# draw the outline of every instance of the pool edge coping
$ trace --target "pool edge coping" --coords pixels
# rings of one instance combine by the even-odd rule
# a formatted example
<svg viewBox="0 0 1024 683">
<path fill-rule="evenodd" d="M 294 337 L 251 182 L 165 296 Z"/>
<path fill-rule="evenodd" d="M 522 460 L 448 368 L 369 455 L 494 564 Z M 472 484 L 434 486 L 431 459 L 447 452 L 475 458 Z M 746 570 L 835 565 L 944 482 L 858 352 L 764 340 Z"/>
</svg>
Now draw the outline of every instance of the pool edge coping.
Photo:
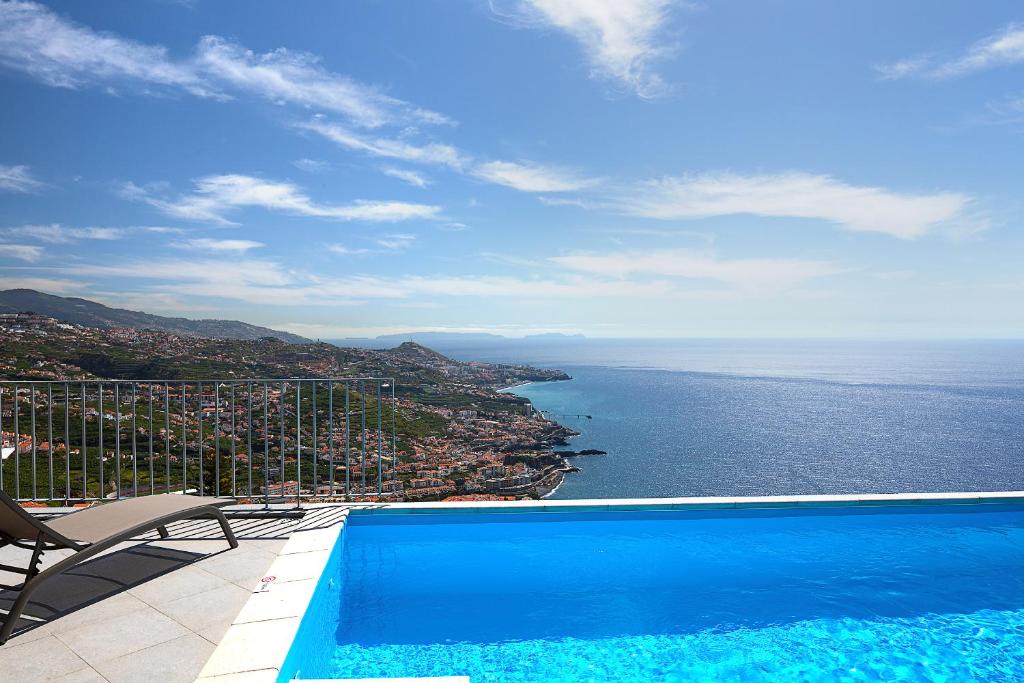
<svg viewBox="0 0 1024 683">
<path fill-rule="evenodd" d="M 332 552 L 344 528 L 351 506 L 345 506 L 339 519 L 325 528 L 299 529 L 293 532 L 256 585 L 196 678 L 196 683 L 276 683 L 303 618 Z"/>
<path fill-rule="evenodd" d="M 440 514 L 460 512 L 510 512 L 562 510 L 587 511 L 784 508 L 870 507 L 916 505 L 954 505 L 1024 503 L 1024 491 L 970 492 L 723 497 L 693 497 L 638 499 L 600 499 L 520 501 L 472 501 L 413 503 L 347 503 L 339 520 L 328 527 L 308 530 L 300 529 L 292 534 L 233 621 L 197 678 L 195 683 L 276 683 L 317 585 L 350 514 Z M 271 615 L 279 608 L 281 616 L 260 616 L 260 610 L 269 610 Z M 267 598 L 272 595 L 283 597 L 275 602 Z M 293 592 L 290 598 L 280 593 Z M 254 647 L 260 655 L 254 658 Z M 269 588 L 259 589 L 269 583 Z"/>
<path fill-rule="evenodd" d="M 360 515 L 413 513 L 428 514 L 441 514 L 455 512 L 500 512 L 537 511 L 569 508 L 577 511 L 705 509 L 722 509 L 808 507 L 875 506 L 917 504 L 925 505 L 1001 503 L 1024 503 L 1024 491 L 971 492 L 801 495 L 775 496 L 722 496 L 655 498 L 505 501 L 471 501 L 361 504 L 352 504 L 352 510 Z"/>
</svg>

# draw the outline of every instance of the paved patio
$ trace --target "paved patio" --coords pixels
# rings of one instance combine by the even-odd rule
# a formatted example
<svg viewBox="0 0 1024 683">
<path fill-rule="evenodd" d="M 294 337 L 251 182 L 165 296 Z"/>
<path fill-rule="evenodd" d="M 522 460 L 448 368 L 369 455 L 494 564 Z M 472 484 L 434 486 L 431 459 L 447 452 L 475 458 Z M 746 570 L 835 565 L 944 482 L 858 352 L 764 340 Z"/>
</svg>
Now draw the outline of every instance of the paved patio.
<svg viewBox="0 0 1024 683">
<path fill-rule="evenodd" d="M 168 527 L 172 537 L 162 540 L 155 532 L 121 545 L 48 582 L 35 593 L 15 636 L 0 648 L 0 678 L 6 683 L 51 681 L 128 683 L 136 681 L 170 683 L 194 681 L 227 629 L 285 543 L 294 531 L 335 526 L 343 517 L 345 506 L 319 506 L 309 509 L 303 519 L 267 518 L 231 518 L 231 522 L 241 546 L 230 551 L 215 521 L 186 521 Z M 0 552 L 0 563 L 23 565 L 28 551 L 5 549 Z M 16 594 L 0 590 L 0 611 L 8 610 Z M 64 558 L 66 550 L 45 555 L 44 567 Z M 21 577 L 0 572 L 0 583 L 15 584 Z"/>
</svg>

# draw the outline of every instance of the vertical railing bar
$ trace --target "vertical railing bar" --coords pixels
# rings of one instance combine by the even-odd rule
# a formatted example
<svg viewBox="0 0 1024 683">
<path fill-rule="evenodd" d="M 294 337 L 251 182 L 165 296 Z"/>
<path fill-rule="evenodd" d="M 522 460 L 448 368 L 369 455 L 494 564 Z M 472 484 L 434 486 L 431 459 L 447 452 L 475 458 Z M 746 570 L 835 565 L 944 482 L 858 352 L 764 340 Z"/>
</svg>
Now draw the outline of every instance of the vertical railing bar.
<svg viewBox="0 0 1024 683">
<path fill-rule="evenodd" d="M 269 493 L 270 489 L 269 472 L 269 446 L 270 434 L 269 411 L 269 383 L 263 382 L 263 406 L 264 410 L 263 425 L 264 461 L 263 477 L 264 499 L 264 504 L 265 508 L 269 508 Z"/>
<path fill-rule="evenodd" d="M 231 456 L 231 496 L 237 498 L 236 469 L 236 452 L 237 448 L 236 443 L 236 395 L 235 390 L 237 385 L 232 381 L 230 394 L 231 406 L 231 446 L 230 450 Z"/>
<path fill-rule="evenodd" d="M 187 489 L 187 457 L 188 453 L 187 448 L 187 395 L 186 384 L 182 381 L 181 388 L 181 406 L 182 428 L 182 442 L 181 446 L 182 458 L 182 476 L 181 480 L 182 494 L 186 493 Z"/>
<path fill-rule="evenodd" d="M 98 382 L 98 420 L 99 424 L 98 431 L 99 453 L 99 486 L 98 499 L 105 499 L 105 444 L 103 431 L 105 414 L 103 408 L 103 382 Z"/>
<path fill-rule="evenodd" d="M 70 383 L 65 381 L 64 386 L 64 419 L 65 471 L 65 502 L 69 501 L 71 497 L 71 485 L 70 481 L 71 477 L 70 448 L 71 441 L 70 420 L 70 404 L 71 400 L 70 393 Z"/>
<path fill-rule="evenodd" d="M 116 500 L 121 498 L 121 488 L 122 466 L 120 454 L 121 433 L 120 424 L 121 424 L 120 413 L 121 402 L 120 395 L 120 382 L 114 382 L 115 422 L 115 469 L 116 476 L 115 481 Z"/>
<path fill-rule="evenodd" d="M 365 381 L 360 381 L 360 388 L 361 426 L 361 489 L 360 493 L 365 495 L 366 491 L 366 400 Z"/>
<path fill-rule="evenodd" d="M 3 473 L 5 460 L 2 456 L 3 442 L 2 433 L 3 435 L 3 405 L 4 385 L 0 384 L 0 491 L 4 491 L 5 487 Z M 14 445 L 15 452 L 17 449 L 17 442 Z"/>
<path fill-rule="evenodd" d="M 252 382 L 247 382 L 247 419 L 246 423 L 247 433 L 247 452 L 246 456 L 247 462 L 247 496 L 252 497 L 252 465 L 253 461 L 252 436 L 253 432 L 252 413 Z"/>
<path fill-rule="evenodd" d="M 132 409 L 132 438 L 131 442 L 132 446 L 132 485 L 133 497 L 138 497 L 137 441 L 137 384 L 133 381 L 131 385 L 132 389 L 131 401 Z"/>
<path fill-rule="evenodd" d="M 197 412 L 198 436 L 198 495 L 205 495 L 204 484 L 204 444 L 203 421 L 203 383 L 198 381 L 197 386 L 198 401 Z"/>
<path fill-rule="evenodd" d="M 349 497 L 351 484 L 350 467 L 350 405 L 349 382 L 345 382 L 343 386 L 345 390 L 344 402 L 345 418 L 344 426 L 345 432 L 345 495 Z"/>
<path fill-rule="evenodd" d="M 315 497 L 317 490 L 318 450 L 317 431 L 317 381 L 313 378 L 312 385 L 311 401 L 312 407 L 312 467 L 313 471 L 312 480 L 312 488 L 313 494 Z"/>
<path fill-rule="evenodd" d="M 284 498 L 286 494 L 285 487 L 285 432 L 286 428 L 285 411 L 285 405 L 286 383 L 282 380 L 279 401 L 280 439 L 279 457 L 280 459 L 280 467 L 281 497 Z"/>
<path fill-rule="evenodd" d="M 0 451 L 1 453 L 3 450 L 3 385 L 0 383 Z M 0 490 L 4 490 L 3 475 L 3 465 L 4 461 L 3 454 L 0 453 Z M 15 440 L 14 445 L 14 450 L 17 451 L 17 443 Z M 14 415 L 14 411 L 12 409 L 10 415 Z"/>
<path fill-rule="evenodd" d="M 214 490 L 215 496 L 220 497 L 220 428 L 219 381 L 214 383 L 215 390 L 214 395 L 215 408 L 214 413 L 214 478 L 215 476 Z"/>
<path fill-rule="evenodd" d="M 395 379 L 391 378 L 392 420 L 392 480 L 397 480 L 397 467 L 398 463 L 397 442 L 397 401 L 396 394 Z"/>
<path fill-rule="evenodd" d="M 87 419 L 86 415 L 87 411 L 87 386 L 85 382 L 81 382 L 81 387 L 82 396 L 81 405 L 81 437 L 80 454 L 82 458 L 82 496 L 83 500 L 89 499 L 87 487 L 88 480 L 87 475 Z"/>
<path fill-rule="evenodd" d="M 296 506 L 301 507 L 301 381 L 297 381 L 296 384 L 296 478 Z"/>
<path fill-rule="evenodd" d="M 165 490 L 169 493 L 171 489 L 171 479 L 170 458 L 171 452 L 170 439 L 171 435 L 170 416 L 169 382 L 164 382 L 164 411 L 165 433 Z"/>
<path fill-rule="evenodd" d="M 15 493 L 14 498 L 20 501 L 20 417 L 19 394 L 19 388 L 17 383 L 14 383 L 14 390 L 13 419 L 14 427 L 14 487 Z"/>
<path fill-rule="evenodd" d="M 32 500 L 37 500 L 37 439 L 36 432 L 37 428 L 36 421 L 36 387 L 33 382 L 30 386 L 30 419 L 31 441 L 31 461 L 32 469 L 31 482 Z"/>
<path fill-rule="evenodd" d="M 154 414 L 154 409 L 153 404 L 154 396 L 153 383 L 148 383 L 148 430 L 149 434 L 148 453 L 149 479 L 151 495 L 155 494 L 154 446 L 155 433 Z"/>
<path fill-rule="evenodd" d="M 328 384 L 328 447 L 329 455 L 328 459 L 329 473 L 329 495 L 333 497 L 335 493 L 334 449 L 334 420 L 333 391 L 335 382 L 329 379 Z"/>
<path fill-rule="evenodd" d="M 54 447 L 53 438 L 53 402 L 52 383 L 47 383 L 48 429 L 48 490 L 48 500 L 54 500 L 54 487 L 53 456 Z"/>
<path fill-rule="evenodd" d="M 382 493 L 383 469 L 383 442 L 382 419 L 382 390 L 381 381 L 377 380 L 377 385 L 377 476 L 378 481 L 377 486 L 377 493 L 379 497 Z"/>
</svg>

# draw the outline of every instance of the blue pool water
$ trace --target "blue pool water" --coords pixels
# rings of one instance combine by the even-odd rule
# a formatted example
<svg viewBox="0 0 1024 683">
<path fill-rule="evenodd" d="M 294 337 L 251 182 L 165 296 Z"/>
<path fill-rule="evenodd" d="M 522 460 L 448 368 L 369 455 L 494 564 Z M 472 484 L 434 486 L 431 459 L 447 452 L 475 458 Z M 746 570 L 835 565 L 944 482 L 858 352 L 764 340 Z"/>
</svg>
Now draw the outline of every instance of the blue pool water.
<svg viewBox="0 0 1024 683">
<path fill-rule="evenodd" d="M 297 673 L 302 678 L 469 675 L 474 682 L 737 680 L 741 681 L 1001 681 L 1024 680 L 1024 506 L 990 504 L 777 510 L 566 512 L 434 514 L 353 514 L 334 554 L 282 672 L 282 681 Z"/>
</svg>

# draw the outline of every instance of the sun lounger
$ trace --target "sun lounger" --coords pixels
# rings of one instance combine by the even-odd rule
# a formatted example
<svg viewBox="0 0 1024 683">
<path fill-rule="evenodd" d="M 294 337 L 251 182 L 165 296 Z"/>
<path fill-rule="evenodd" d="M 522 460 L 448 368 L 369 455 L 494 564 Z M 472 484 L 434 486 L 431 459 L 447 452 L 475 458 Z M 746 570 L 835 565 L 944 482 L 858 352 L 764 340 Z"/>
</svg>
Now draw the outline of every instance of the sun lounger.
<svg viewBox="0 0 1024 683">
<path fill-rule="evenodd" d="M 18 597 L 0 627 L 0 646 L 7 641 L 31 594 L 45 581 L 124 541 L 144 532 L 155 530 L 165 539 L 168 534 L 165 525 L 178 521 L 197 518 L 212 518 L 218 521 L 231 548 L 236 548 L 238 543 L 224 514 L 217 508 L 232 502 L 218 498 L 168 494 L 140 497 L 102 504 L 45 522 L 36 519 L 0 490 L 0 548 L 11 545 L 33 551 L 26 568 L 0 564 L 0 569 L 25 575 L 25 581 L 19 586 L 0 586 L 5 589 L 18 591 Z M 73 554 L 43 571 L 38 570 L 44 552 L 58 549 L 73 550 Z"/>
</svg>

